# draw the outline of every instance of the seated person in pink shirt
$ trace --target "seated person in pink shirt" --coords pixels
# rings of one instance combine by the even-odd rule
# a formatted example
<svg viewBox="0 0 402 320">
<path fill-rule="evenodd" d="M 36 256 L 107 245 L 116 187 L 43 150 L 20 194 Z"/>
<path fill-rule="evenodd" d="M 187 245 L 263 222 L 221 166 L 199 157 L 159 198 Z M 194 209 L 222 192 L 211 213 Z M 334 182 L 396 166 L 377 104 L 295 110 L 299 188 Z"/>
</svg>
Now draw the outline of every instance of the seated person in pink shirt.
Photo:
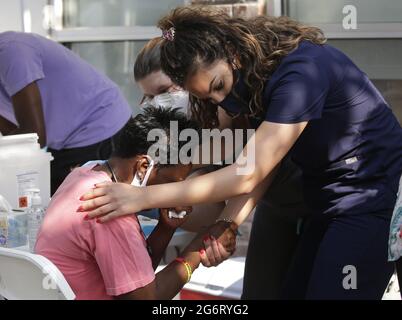
<svg viewBox="0 0 402 320">
<path fill-rule="evenodd" d="M 76 299 L 171 299 L 177 294 L 200 263 L 200 251 L 204 247 L 202 235 L 197 236 L 180 255 L 181 259 L 174 261 L 155 275 L 154 271 L 158 265 L 165 250 L 175 230 L 185 219 L 168 218 L 167 210 L 161 210 L 159 222 L 149 237 L 145 239 L 136 215 L 125 216 L 106 223 L 99 223 L 95 220 L 85 219 L 79 212 L 80 196 L 95 184 L 107 181 L 112 181 L 132 184 L 136 181 L 137 185 L 167 183 L 185 179 L 192 169 L 192 164 L 163 165 L 154 163 L 147 153 L 149 149 L 155 142 L 147 140 L 148 132 L 153 129 L 163 129 L 169 139 L 170 121 L 178 121 L 178 128 L 190 128 L 197 129 L 196 125 L 176 109 L 150 107 L 145 109 L 143 114 L 131 119 L 115 139 L 115 152 L 107 162 L 88 164 L 74 170 L 70 173 L 54 195 L 46 213 L 35 248 L 36 253 L 45 256 L 59 268 L 76 295 Z M 228 251 L 234 251 L 236 227 L 233 223 L 233 231 L 223 233 L 219 239 L 220 244 Z M 171 144 L 167 143 L 167 157 L 173 148 Z M 173 208 L 179 212 L 184 210 L 191 211 L 187 208 Z M 188 142 L 179 140 L 179 148 Z"/>
</svg>

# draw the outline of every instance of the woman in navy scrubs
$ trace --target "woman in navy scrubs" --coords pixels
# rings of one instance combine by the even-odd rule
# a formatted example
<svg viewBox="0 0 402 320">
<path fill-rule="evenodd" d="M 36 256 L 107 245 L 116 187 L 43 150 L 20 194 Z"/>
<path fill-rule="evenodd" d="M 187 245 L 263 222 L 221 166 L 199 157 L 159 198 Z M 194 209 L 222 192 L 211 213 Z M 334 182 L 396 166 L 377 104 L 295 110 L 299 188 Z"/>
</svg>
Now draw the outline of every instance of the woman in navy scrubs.
<svg viewBox="0 0 402 320">
<path fill-rule="evenodd" d="M 91 212 L 90 217 L 103 216 L 100 221 L 106 221 L 114 217 L 152 207 L 168 207 L 231 199 L 221 216 L 227 221 L 219 221 L 209 231 L 216 237 L 228 224 L 228 218 L 240 224 L 261 197 L 259 190 L 266 188 L 272 181 L 278 164 L 288 153 L 303 171 L 303 188 L 306 201 L 315 213 L 304 231 L 282 292 L 284 299 L 380 299 L 395 267 L 387 261 L 387 244 L 389 224 L 402 169 L 402 129 L 386 102 L 365 74 L 342 52 L 325 43 L 325 39 L 319 29 L 306 26 L 284 17 L 276 18 L 261 17 L 251 20 L 233 19 L 224 14 L 200 8 L 177 8 L 159 22 L 165 40 L 161 47 L 162 69 L 173 81 L 187 90 L 194 96 L 193 113 L 206 123 L 215 122 L 218 104 L 234 115 L 247 114 L 257 130 L 243 151 L 253 160 L 254 170 L 239 175 L 240 164 L 236 163 L 206 175 L 177 183 L 139 188 L 122 185 L 101 184 L 84 196 L 83 210 Z M 264 250 L 264 243 L 260 243 L 260 251 Z"/>
<path fill-rule="evenodd" d="M 289 266 L 297 246 L 300 235 L 302 222 L 309 216 L 309 211 L 304 202 L 300 169 L 287 157 L 281 164 L 273 182 L 256 208 L 250 233 L 250 244 L 247 249 L 242 297 L 244 299 L 278 299 Z M 158 104 L 162 96 L 177 89 L 173 82 L 161 71 L 160 56 L 160 45 L 164 42 L 163 38 L 159 37 L 148 42 L 139 53 L 136 59 L 134 67 L 134 78 L 144 94 L 145 104 L 154 103 Z M 194 206 L 190 218 L 180 227 L 188 231 L 199 232 L 203 226 L 213 224 L 223 209 L 225 204 L 212 204 Z M 234 119 L 228 115 L 224 109 L 218 107 L 217 115 L 219 122 L 219 129 L 246 129 L 251 127 L 246 117 L 238 117 Z M 185 106 L 184 112 L 188 114 L 189 100 L 187 95 L 178 95 L 182 99 L 174 98 L 174 92 L 169 105 L 174 107 Z M 263 255 L 260 249 L 259 242 L 266 243 Z M 281 244 L 280 248 L 276 245 L 279 241 Z M 214 263 L 219 264 L 220 260 Z"/>
</svg>

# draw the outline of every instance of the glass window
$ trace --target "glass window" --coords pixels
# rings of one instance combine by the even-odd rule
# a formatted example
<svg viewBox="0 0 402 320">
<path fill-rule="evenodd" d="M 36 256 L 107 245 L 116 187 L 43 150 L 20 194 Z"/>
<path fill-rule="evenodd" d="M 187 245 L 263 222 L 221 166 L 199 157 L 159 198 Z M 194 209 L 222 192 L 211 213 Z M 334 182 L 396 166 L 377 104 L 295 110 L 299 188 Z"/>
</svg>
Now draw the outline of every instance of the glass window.
<svg viewBox="0 0 402 320">
<path fill-rule="evenodd" d="M 189 4 L 198 5 L 207 5 L 213 8 L 225 11 L 229 15 L 233 17 L 237 17 L 248 18 L 254 17 L 258 15 L 264 14 L 266 1 L 264 0 L 245 0 L 247 1 L 241 0 L 191 0 Z"/>
<path fill-rule="evenodd" d="M 91 64 L 98 70 L 102 72 L 117 84 L 132 107 L 134 114 L 139 112 L 138 106 L 143 94 L 135 83 L 133 72 L 134 63 L 137 55 L 146 42 L 147 41 L 127 41 L 125 42 L 105 42 L 71 43 L 65 45 L 68 47 L 82 58 Z"/>
<path fill-rule="evenodd" d="M 372 39 L 368 40 L 362 39 L 344 39 L 342 40 L 329 40 L 328 43 L 336 47 L 350 57 L 356 65 L 368 75 L 393 110 L 399 121 L 402 125 L 402 61 L 400 58 L 402 50 L 402 39 Z"/>
<path fill-rule="evenodd" d="M 11 30 L 18 31 L 22 31 L 23 22 L 21 14 L 22 10 L 20 1 L 0 1 L 0 32 L 3 32 Z"/>
<path fill-rule="evenodd" d="M 358 23 L 379 23 L 402 22 L 402 0 L 339 0 L 333 1 L 335 0 L 287 0 L 286 2 L 287 14 L 294 19 L 308 23 L 341 23 L 344 17 L 342 10 L 346 5 L 353 5 L 356 7 L 357 19 Z"/>
<path fill-rule="evenodd" d="M 123 26 L 152 26 L 156 25 L 157 21 L 161 17 L 171 9 L 184 4 L 184 0 L 165 0 L 161 1 L 127 0 L 63 0 L 63 28 L 88 27 Z"/>
<path fill-rule="evenodd" d="M 372 79 L 402 79 L 402 62 L 401 58 L 402 48 L 402 39 L 344 39 L 340 40 L 330 39 L 328 43 L 338 48 L 352 59 L 354 63 L 360 67 Z"/>
</svg>

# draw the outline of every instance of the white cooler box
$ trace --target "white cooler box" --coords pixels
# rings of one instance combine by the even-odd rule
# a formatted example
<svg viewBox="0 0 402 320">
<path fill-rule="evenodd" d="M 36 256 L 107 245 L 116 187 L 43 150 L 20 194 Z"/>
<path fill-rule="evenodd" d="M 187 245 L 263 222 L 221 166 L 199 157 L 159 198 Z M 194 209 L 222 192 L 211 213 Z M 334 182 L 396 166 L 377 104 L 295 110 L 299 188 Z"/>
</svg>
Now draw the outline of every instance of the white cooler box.
<svg viewBox="0 0 402 320">
<path fill-rule="evenodd" d="M 237 300 L 241 298 L 243 286 L 243 282 L 245 261 L 245 257 L 235 257 L 225 261 L 216 267 L 207 268 L 201 265 L 194 273 L 189 283 L 185 285 L 180 294 L 180 300 L 222 300 L 233 299 Z"/>
</svg>

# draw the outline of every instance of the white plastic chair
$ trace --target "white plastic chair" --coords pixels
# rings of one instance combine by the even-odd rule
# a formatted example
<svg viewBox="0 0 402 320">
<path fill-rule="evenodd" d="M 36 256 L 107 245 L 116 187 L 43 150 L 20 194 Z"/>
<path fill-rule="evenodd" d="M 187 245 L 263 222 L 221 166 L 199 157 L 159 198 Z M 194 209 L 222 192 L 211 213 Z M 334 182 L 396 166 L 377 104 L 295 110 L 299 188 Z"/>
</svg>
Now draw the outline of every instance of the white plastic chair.
<svg viewBox="0 0 402 320">
<path fill-rule="evenodd" d="M 75 299 L 75 295 L 62 274 L 54 264 L 45 257 L 20 250 L 0 248 L 0 295 L 9 300 L 71 300 Z"/>
</svg>

